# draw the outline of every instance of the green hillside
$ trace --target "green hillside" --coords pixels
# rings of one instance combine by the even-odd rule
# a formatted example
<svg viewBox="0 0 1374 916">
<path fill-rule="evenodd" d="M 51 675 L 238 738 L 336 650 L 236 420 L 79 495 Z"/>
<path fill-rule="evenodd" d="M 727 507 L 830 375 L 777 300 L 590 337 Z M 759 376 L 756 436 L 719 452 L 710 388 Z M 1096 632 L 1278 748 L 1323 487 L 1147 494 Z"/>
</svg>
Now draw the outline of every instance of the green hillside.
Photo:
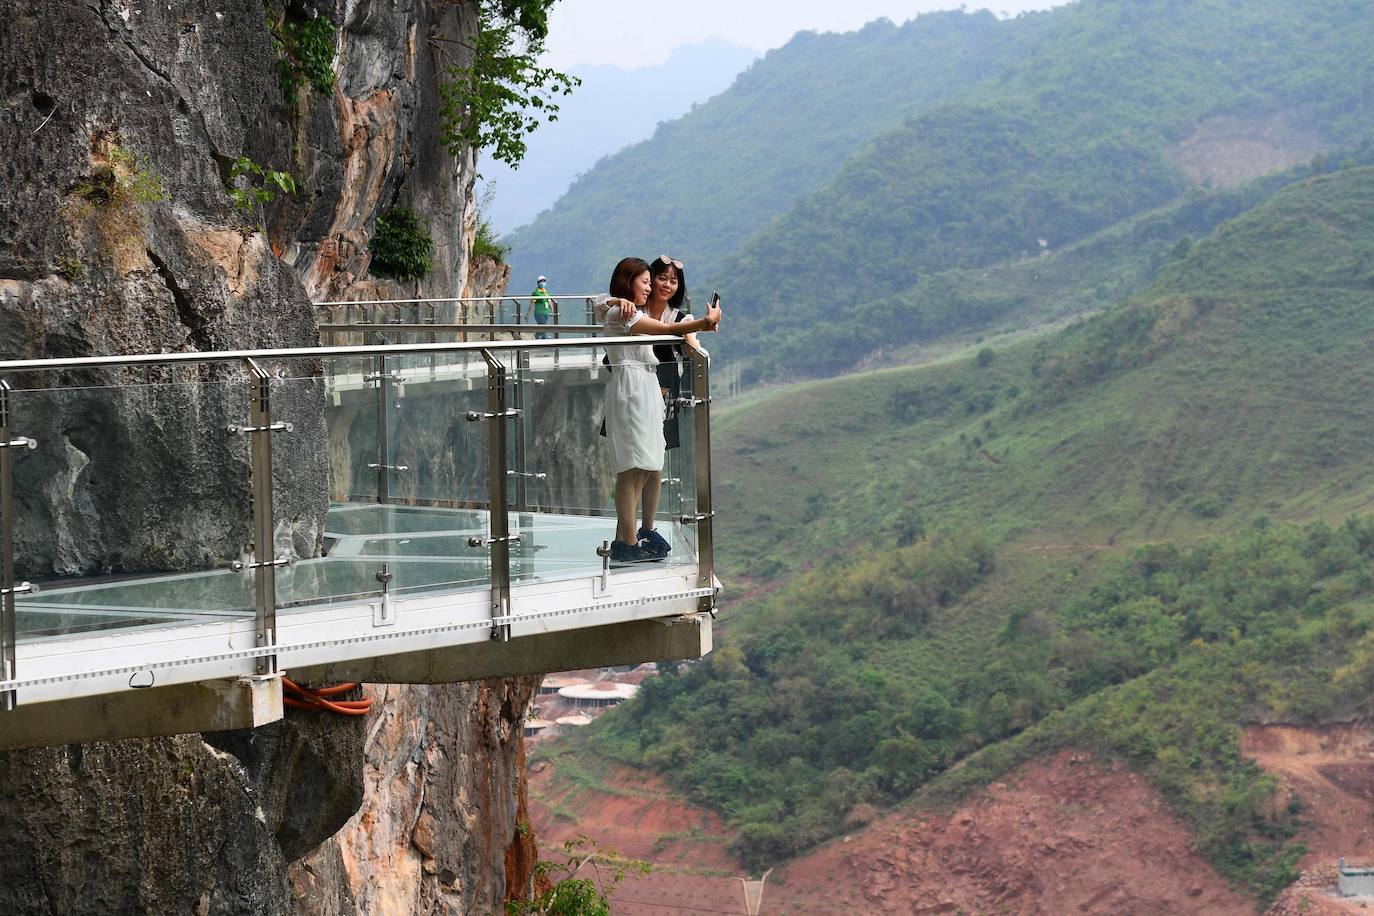
<svg viewBox="0 0 1374 916">
<path fill-rule="evenodd" d="M 679 119 L 661 125 L 651 139 L 606 158 L 577 180 L 562 199 L 533 223 L 505 236 L 516 285 L 544 272 L 561 291 L 601 291 L 615 262 L 630 253 L 650 258 L 664 250 L 688 263 L 689 278 L 704 278 L 725 255 L 804 194 L 830 178 L 846 156 L 879 131 L 899 124 L 906 115 L 949 100 L 1012 55 L 1035 33 L 1037 17 L 1027 17 L 1014 28 L 986 14 L 928 13 L 900 27 L 880 20 L 853 34 L 801 33 L 743 73 L 729 89 Z M 657 120 L 651 98 L 624 114 L 626 118 Z"/>
<path fill-rule="evenodd" d="M 945 106 L 923 111 L 852 156 L 826 186 L 802 198 L 723 265 L 716 285 L 728 290 L 735 323 L 719 348 L 726 357 L 799 349 L 792 363 L 769 368 L 807 373 L 815 355 L 820 362 L 858 359 L 865 323 L 850 316 L 875 313 L 889 319 L 883 331 L 889 344 L 921 335 L 921 321 L 908 321 L 910 303 L 932 276 L 953 268 L 977 268 L 1062 247 L 1135 214 L 1179 198 L 1191 185 L 1176 162 L 1180 145 L 1205 119 L 1223 116 L 1259 125 L 1277 117 L 1320 137 L 1325 144 L 1354 147 L 1368 139 L 1374 118 L 1374 11 L 1358 0 L 1213 0 L 1142 3 L 1125 0 L 1083 0 L 1044 14 L 1042 36 L 998 73 Z"/>
<path fill-rule="evenodd" d="M 1070 328 L 997 350 L 974 348 L 939 365 L 859 374 L 787 388 L 720 418 L 717 428 L 717 501 L 723 508 L 719 555 L 734 593 L 717 651 L 702 663 L 647 683 L 639 698 L 556 751 L 568 766 L 589 753 L 655 768 L 691 798 L 723 811 L 738 834 L 737 851 L 755 866 L 778 861 L 836 834 L 861 802 L 884 807 L 913 796 L 931 803 L 966 792 L 1028 757 L 1068 744 L 1108 750 L 1137 765 L 1198 830 L 1199 844 L 1223 872 L 1265 900 L 1291 878 L 1296 810 L 1274 810 L 1272 781 L 1239 756 L 1239 724 L 1253 720 L 1316 721 L 1368 712 L 1374 662 L 1374 467 L 1367 456 L 1374 415 L 1365 395 L 1374 379 L 1367 353 L 1374 331 L 1374 169 L 1358 167 L 1289 187 L 1166 264 L 1148 290 L 1126 304 Z"/>
</svg>

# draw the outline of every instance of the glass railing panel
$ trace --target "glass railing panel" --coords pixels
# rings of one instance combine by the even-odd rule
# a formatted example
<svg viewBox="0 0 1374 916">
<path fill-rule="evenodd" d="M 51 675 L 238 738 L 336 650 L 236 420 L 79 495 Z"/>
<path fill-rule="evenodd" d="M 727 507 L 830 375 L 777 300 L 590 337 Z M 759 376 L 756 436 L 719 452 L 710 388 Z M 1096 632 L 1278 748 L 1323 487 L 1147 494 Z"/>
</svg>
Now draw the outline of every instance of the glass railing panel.
<svg viewBox="0 0 1374 916">
<path fill-rule="evenodd" d="M 316 540 L 282 512 L 278 512 L 278 530 L 290 529 L 296 562 L 277 571 L 278 604 L 287 609 L 328 603 L 377 600 L 385 590 L 397 598 L 420 592 L 490 587 L 489 550 L 467 543 L 487 530 L 486 428 L 467 420 L 467 411 L 485 402 L 485 363 L 479 380 L 473 354 L 432 374 L 426 357 L 402 355 L 338 358 L 320 364 L 294 360 L 276 387 L 276 398 L 307 415 L 312 404 L 321 412 L 329 456 L 321 473 L 327 482 L 327 513 Z M 274 461 L 276 486 L 283 488 L 296 472 L 291 464 Z"/>
<path fill-rule="evenodd" d="M 608 381 L 615 372 L 643 372 L 639 369 L 608 369 L 602 361 L 606 348 L 570 348 L 560 353 L 531 351 L 519 358 L 516 377 L 523 414 L 517 422 L 520 450 L 512 453 L 511 527 L 522 532 L 521 550 L 513 555 L 513 576 L 544 578 L 576 576 L 599 573 L 601 562 L 595 550 L 615 538 L 616 518 L 615 491 L 617 473 L 608 438 L 601 431 Z M 676 510 L 685 497 L 694 504 L 694 494 L 683 495 L 681 480 L 693 480 L 690 438 L 686 448 L 666 449 L 661 484 L 657 490 L 656 530 L 670 545 L 669 553 L 653 562 L 659 569 L 694 563 L 693 549 Z M 657 376 L 649 375 L 656 406 L 661 400 Z M 642 568 L 639 564 L 616 564 L 615 569 Z M 654 434 L 663 438 L 669 427 L 655 427 Z M 635 515 L 642 520 L 642 502 Z"/>
<path fill-rule="evenodd" d="M 668 445 L 657 517 L 660 534 L 671 543 L 673 552 L 669 557 L 677 562 L 696 563 L 695 525 L 682 519 L 696 514 L 696 463 L 695 412 L 690 403 L 692 397 L 691 360 L 681 347 L 658 347 L 657 352 L 660 358 L 659 382 L 665 391 L 665 440 Z"/>
<path fill-rule="evenodd" d="M 39 446 L 18 456 L 13 468 L 16 575 L 37 588 L 16 600 L 18 638 L 23 641 L 210 622 L 255 615 L 252 570 L 231 568 L 247 560 L 252 538 L 252 505 L 248 436 L 229 431 L 248 423 L 248 389 L 240 365 L 208 364 L 203 366 L 138 368 L 83 373 L 69 386 L 57 386 L 55 375 L 36 373 L 17 379 L 10 398 L 12 434 L 35 438 Z"/>
<path fill-rule="evenodd" d="M 393 382 L 388 406 L 391 421 L 390 462 L 393 466 L 392 502 L 455 509 L 485 509 L 490 499 L 490 463 L 487 422 L 468 420 L 469 413 L 484 414 L 488 409 L 488 368 L 479 351 L 462 351 L 450 354 L 436 366 L 426 354 L 389 357 L 388 366 Z"/>
</svg>

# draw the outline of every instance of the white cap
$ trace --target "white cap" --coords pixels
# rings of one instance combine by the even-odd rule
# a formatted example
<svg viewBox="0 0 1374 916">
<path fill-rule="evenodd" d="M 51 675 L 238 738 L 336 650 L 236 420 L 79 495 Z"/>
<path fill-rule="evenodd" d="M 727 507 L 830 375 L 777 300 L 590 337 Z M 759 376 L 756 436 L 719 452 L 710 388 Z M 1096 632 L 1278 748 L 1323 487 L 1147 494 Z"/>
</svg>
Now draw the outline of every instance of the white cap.
<svg viewBox="0 0 1374 916">
<path fill-rule="evenodd" d="M 545 276 L 541 275 L 537 277 L 537 282 L 544 282 L 548 279 Z"/>
</svg>

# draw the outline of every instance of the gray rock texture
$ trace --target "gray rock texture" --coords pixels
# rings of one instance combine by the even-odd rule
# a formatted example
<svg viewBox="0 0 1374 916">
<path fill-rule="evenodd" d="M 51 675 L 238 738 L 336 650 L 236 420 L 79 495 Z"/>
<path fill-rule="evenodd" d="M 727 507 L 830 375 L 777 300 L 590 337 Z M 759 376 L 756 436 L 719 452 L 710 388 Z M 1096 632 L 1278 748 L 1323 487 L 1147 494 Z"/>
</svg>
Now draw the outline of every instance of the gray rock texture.
<svg viewBox="0 0 1374 916">
<path fill-rule="evenodd" d="M 306 714 L 290 714 L 287 720 L 244 735 L 185 736 L 153 741 L 127 741 L 0 754 L 0 833 L 10 851 L 0 859 L 0 910 L 16 914 L 260 914 L 266 916 L 291 912 L 285 857 L 299 855 L 347 821 L 361 799 L 356 767 L 363 737 L 361 720 L 342 723 Z"/>
<path fill-rule="evenodd" d="M 472 153 L 453 158 L 439 145 L 438 88 L 444 66 L 466 62 L 462 41 L 477 29 L 473 0 L 237 0 L 148 3 L 131 0 L 0 0 L 0 358 L 99 355 L 313 345 L 318 341 L 312 299 L 452 295 L 467 283 L 474 218 Z M 502 863 L 515 835 L 520 782 L 519 723 L 532 681 L 380 691 L 386 702 L 368 721 L 297 714 L 258 732 L 72 746 L 0 756 L 0 913 L 29 914 L 376 912 L 365 901 L 399 899 L 435 902 L 435 912 L 482 912 L 497 907 L 508 886 Z M 237 363 L 191 370 L 114 370 L 65 376 L 88 390 L 47 393 L 42 377 L 15 377 L 15 430 L 42 443 L 18 462 L 16 527 L 21 573 L 31 578 L 218 567 L 243 554 L 251 543 L 247 445 L 223 430 L 245 416 L 246 375 Z M 275 441 L 277 552 L 318 553 L 329 460 L 318 384 L 281 384 L 273 410 L 297 429 Z M 384 872 L 377 857 L 341 841 L 322 847 L 288 882 L 287 863 L 309 853 L 354 813 L 361 797 L 365 773 L 409 773 L 423 801 L 369 808 L 381 828 L 410 838 L 424 817 L 432 855 L 415 857 L 423 887 Z M 434 241 L 434 271 L 424 282 L 401 285 L 369 277 L 367 241 L 379 213 L 402 204 L 423 214 Z M 336 28 L 333 91 L 283 93 L 268 11 L 299 23 L 322 15 Z M 225 187 L 238 157 L 293 175 L 299 191 L 245 210 L 236 209 Z M 420 747 L 363 740 L 378 721 L 398 730 L 424 726 Z M 267 367 L 290 378 L 313 379 L 318 363 Z"/>
</svg>

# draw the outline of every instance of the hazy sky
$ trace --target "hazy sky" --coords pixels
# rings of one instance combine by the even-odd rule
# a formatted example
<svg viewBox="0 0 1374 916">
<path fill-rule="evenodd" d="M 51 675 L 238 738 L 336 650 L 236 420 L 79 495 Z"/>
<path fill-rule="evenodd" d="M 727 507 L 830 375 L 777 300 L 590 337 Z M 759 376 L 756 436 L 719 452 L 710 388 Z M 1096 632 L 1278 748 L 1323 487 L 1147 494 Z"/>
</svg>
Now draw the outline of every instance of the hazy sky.
<svg viewBox="0 0 1374 916">
<path fill-rule="evenodd" d="M 796 31 L 851 31 L 874 19 L 885 17 L 899 24 L 929 10 L 958 8 L 960 3 L 947 0 L 711 0 L 563 0 L 553 8 L 546 64 L 562 69 L 585 64 L 614 64 L 629 68 L 661 63 L 676 46 L 714 36 L 761 52 L 783 45 Z M 986 8 L 1002 15 L 1057 6 L 1065 0 L 976 0 L 967 4 L 968 9 Z"/>
</svg>

